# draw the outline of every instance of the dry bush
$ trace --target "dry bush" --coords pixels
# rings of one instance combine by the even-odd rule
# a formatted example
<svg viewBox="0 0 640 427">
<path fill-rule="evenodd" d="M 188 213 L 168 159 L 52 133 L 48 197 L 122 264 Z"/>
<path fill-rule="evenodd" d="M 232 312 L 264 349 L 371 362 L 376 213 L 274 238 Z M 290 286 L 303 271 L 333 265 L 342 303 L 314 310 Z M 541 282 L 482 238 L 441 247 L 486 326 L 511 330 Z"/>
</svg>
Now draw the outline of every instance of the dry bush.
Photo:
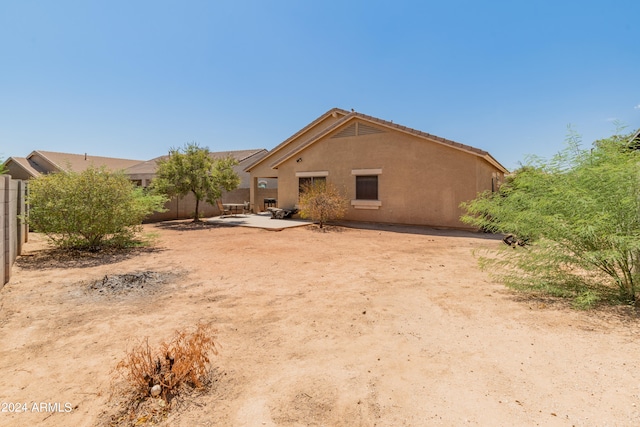
<svg viewBox="0 0 640 427">
<path fill-rule="evenodd" d="M 160 397 L 167 403 L 177 394 L 183 386 L 189 386 L 193 388 L 201 388 L 206 382 L 211 371 L 210 354 L 217 355 L 218 351 L 215 341 L 214 331 L 206 325 L 198 324 L 193 332 L 187 329 L 176 331 L 174 338 L 169 342 L 162 342 L 158 348 L 154 349 L 149 346 L 148 338 L 127 353 L 126 357 L 116 366 L 116 370 L 121 374 L 134 389 L 139 399 L 144 399 L 151 396 Z"/>
<path fill-rule="evenodd" d="M 348 207 L 348 198 L 343 194 L 333 185 L 322 180 L 307 184 L 302 185 L 302 191 L 299 202 L 300 210 L 300 214 L 302 218 L 309 218 L 318 223 L 321 230 L 328 221 L 338 220 L 344 216 Z"/>
</svg>

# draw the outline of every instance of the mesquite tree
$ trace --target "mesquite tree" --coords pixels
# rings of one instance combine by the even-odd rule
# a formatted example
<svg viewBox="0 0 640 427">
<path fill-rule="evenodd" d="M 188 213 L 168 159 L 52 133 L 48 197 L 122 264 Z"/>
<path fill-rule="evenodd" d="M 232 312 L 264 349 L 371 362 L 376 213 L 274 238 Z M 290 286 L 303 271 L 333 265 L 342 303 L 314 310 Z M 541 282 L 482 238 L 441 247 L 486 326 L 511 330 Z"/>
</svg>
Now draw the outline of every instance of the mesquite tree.
<svg viewBox="0 0 640 427">
<path fill-rule="evenodd" d="M 567 147 L 550 160 L 534 159 L 512 175 L 496 193 L 485 192 L 473 201 L 461 205 L 468 213 L 461 218 L 464 222 L 492 232 L 511 233 L 529 244 L 513 249 L 505 247 L 497 254 L 482 258 L 483 265 L 491 267 L 506 284 L 521 289 L 540 290 L 556 295 L 573 297 L 578 306 L 586 307 L 604 299 L 635 303 L 640 297 L 640 151 L 629 145 L 628 137 L 616 136 L 595 142 L 592 149 L 582 149 L 576 136 L 568 138 Z"/>
<path fill-rule="evenodd" d="M 192 193 L 196 200 L 194 222 L 199 222 L 199 202 L 204 200 L 213 205 L 221 196 L 223 191 L 230 191 L 238 187 L 240 183 L 240 178 L 233 168 L 238 161 L 230 157 L 220 159 L 216 159 L 211 156 L 208 148 L 199 146 L 195 143 L 185 144 L 184 148 L 171 149 L 168 157 L 158 161 L 158 168 L 152 185 L 155 190 L 170 197 L 186 195 Z"/>
</svg>

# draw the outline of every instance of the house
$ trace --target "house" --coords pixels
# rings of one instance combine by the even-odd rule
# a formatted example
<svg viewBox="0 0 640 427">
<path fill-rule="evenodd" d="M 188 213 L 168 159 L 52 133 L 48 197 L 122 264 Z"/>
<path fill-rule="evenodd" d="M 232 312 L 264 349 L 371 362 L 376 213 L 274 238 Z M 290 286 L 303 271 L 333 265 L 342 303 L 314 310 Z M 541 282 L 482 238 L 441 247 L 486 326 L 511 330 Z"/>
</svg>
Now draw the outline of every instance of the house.
<svg viewBox="0 0 640 427">
<path fill-rule="evenodd" d="M 105 167 L 111 170 L 123 170 L 141 162 L 140 160 L 123 159 L 117 158 L 95 156 L 91 156 L 87 154 L 75 154 L 36 150 L 31 152 L 27 157 L 11 157 L 6 160 L 4 164 L 12 178 L 26 180 L 48 173 L 72 170 L 76 172 L 81 172 L 91 166 L 98 167 Z"/>
<path fill-rule="evenodd" d="M 250 200 L 254 209 L 265 205 L 257 183 L 264 178 L 277 179 L 277 203 L 280 208 L 295 207 L 298 203 L 301 185 L 318 180 L 329 182 L 342 189 L 350 201 L 345 220 L 458 228 L 469 228 L 458 219 L 463 213 L 459 206 L 461 202 L 473 199 L 481 192 L 496 189 L 508 170 L 485 151 L 357 112 L 335 108 L 325 113 L 277 146 L 265 156 L 246 168 L 251 177 Z"/>
</svg>

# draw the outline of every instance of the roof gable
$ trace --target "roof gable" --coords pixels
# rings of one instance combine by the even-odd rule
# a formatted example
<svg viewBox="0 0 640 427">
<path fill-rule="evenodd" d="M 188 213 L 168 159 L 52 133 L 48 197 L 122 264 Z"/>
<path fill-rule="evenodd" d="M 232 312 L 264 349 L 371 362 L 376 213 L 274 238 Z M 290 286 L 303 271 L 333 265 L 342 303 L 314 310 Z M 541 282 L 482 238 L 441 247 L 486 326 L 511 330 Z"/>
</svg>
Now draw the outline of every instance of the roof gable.
<svg viewBox="0 0 640 427">
<path fill-rule="evenodd" d="M 261 164 L 269 159 L 273 159 L 279 152 L 286 150 L 290 150 L 302 141 L 303 142 L 311 136 L 316 134 L 327 127 L 332 125 L 335 121 L 343 118 L 350 113 L 346 111 L 338 108 L 333 108 L 317 118 L 268 152 L 269 153 L 257 161 L 249 165 L 245 170 L 249 171 L 258 165 Z"/>
<path fill-rule="evenodd" d="M 22 157 L 10 157 L 5 161 L 4 166 L 10 171 L 15 168 L 25 172 L 26 175 L 33 177 L 38 177 L 41 173 L 32 166 L 26 158 Z"/>
<path fill-rule="evenodd" d="M 270 153 L 267 157 L 271 159 L 270 167 L 275 169 L 284 162 L 295 156 L 301 151 L 319 141 L 333 132 L 338 131 L 330 138 L 336 138 L 350 136 L 363 135 L 382 132 L 386 130 L 392 130 L 405 133 L 458 150 L 466 152 L 482 158 L 504 173 L 509 171 L 496 160 L 486 151 L 410 128 L 360 113 L 352 111 L 331 125 L 324 128 L 312 136 L 287 150 L 285 143 L 279 145 L 279 156 L 275 156 Z M 363 131 L 359 133 L 361 126 Z"/>
</svg>

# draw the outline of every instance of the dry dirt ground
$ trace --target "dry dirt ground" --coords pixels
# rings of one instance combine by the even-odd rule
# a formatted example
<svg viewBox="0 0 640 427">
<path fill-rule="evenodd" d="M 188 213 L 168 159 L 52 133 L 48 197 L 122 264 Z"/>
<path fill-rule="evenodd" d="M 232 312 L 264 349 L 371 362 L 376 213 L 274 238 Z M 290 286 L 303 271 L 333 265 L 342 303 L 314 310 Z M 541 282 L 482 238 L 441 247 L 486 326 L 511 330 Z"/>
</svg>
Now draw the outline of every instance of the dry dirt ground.
<svg viewBox="0 0 640 427">
<path fill-rule="evenodd" d="M 209 392 L 184 399 L 163 423 L 168 426 L 517 426 L 640 426 L 640 325 L 635 316 L 620 311 L 579 312 L 561 303 L 524 297 L 502 287 L 477 268 L 473 250 L 500 245 L 500 240 L 487 235 L 408 228 L 340 228 L 323 234 L 310 226 L 280 231 L 214 226 L 194 226 L 181 221 L 145 226 L 146 231 L 158 234 L 154 247 L 133 252 L 75 259 L 51 255 L 43 238 L 33 233 L 9 283 L 0 290 L 0 426 L 74 426 L 105 425 L 117 408 L 109 391 L 113 369 L 133 344 L 148 336 L 151 344 L 169 339 L 175 330 L 202 322 L 215 326 L 221 352 L 213 359 L 215 383 Z M 154 272 L 146 287 L 119 291 L 94 285 L 107 275 Z M 16 403 L 27 412 L 16 413 Z"/>
</svg>

